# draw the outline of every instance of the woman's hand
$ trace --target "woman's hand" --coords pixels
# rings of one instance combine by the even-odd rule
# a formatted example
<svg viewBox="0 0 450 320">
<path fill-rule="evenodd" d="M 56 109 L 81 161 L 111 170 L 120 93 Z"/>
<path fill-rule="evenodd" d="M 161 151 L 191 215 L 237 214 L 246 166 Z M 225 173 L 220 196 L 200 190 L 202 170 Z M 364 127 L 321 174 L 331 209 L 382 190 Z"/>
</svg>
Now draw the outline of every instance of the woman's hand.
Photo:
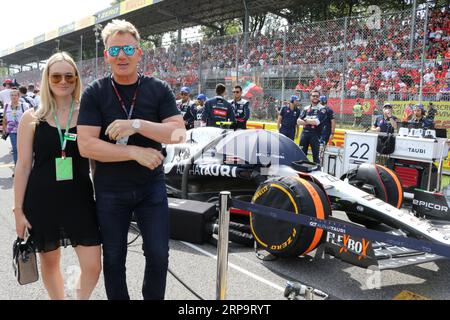
<svg viewBox="0 0 450 320">
<path fill-rule="evenodd" d="M 16 224 L 16 231 L 17 235 L 20 239 L 24 239 L 25 235 L 25 230 L 26 228 L 31 229 L 33 228 L 26 218 L 22 210 L 23 209 L 14 209 L 15 220 Z"/>
</svg>

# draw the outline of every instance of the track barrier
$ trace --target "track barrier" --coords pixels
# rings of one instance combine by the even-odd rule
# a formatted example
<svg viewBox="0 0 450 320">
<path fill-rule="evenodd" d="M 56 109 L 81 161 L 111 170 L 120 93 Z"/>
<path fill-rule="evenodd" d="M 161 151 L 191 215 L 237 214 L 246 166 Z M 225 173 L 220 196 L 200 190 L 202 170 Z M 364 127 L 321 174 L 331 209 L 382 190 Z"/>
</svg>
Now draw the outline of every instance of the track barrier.
<svg viewBox="0 0 450 320">
<path fill-rule="evenodd" d="M 217 287 L 216 296 L 217 300 L 226 300 L 227 280 L 228 252 L 228 238 L 230 214 L 230 207 L 246 211 L 274 219 L 308 227 L 317 228 L 333 232 L 339 232 L 347 235 L 359 237 L 369 240 L 376 241 L 395 246 L 407 248 L 420 251 L 425 253 L 434 254 L 445 257 L 450 258 L 450 246 L 412 238 L 395 235 L 379 231 L 372 230 L 338 221 L 324 220 L 302 214 L 294 214 L 291 212 L 278 209 L 255 204 L 231 198 L 231 192 L 220 192 L 219 238 L 218 242 Z"/>
<path fill-rule="evenodd" d="M 372 230 L 361 227 L 348 224 L 344 222 L 340 222 L 328 220 L 322 220 L 309 216 L 301 214 L 294 214 L 290 212 L 274 208 L 253 204 L 232 198 L 232 207 L 239 209 L 244 210 L 267 217 L 309 227 L 318 228 L 328 231 L 337 231 L 344 234 L 363 238 L 374 241 L 377 241 L 395 246 L 408 248 L 426 253 L 431 253 L 445 257 L 450 258 L 450 246 L 412 238 L 394 235 L 379 231 Z"/>
<path fill-rule="evenodd" d="M 220 194 L 219 234 L 218 234 L 217 257 L 217 277 L 216 300 L 226 300 L 227 279 L 228 259 L 229 226 L 230 218 L 231 196 L 230 192 L 223 191 Z"/>
</svg>

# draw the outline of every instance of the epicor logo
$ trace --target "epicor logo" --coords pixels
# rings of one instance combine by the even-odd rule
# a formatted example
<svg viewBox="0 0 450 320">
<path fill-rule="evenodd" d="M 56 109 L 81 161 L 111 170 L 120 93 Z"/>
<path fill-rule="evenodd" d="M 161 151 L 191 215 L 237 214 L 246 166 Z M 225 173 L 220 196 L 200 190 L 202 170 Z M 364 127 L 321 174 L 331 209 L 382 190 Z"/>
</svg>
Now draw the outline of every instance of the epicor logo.
<svg viewBox="0 0 450 320">
<path fill-rule="evenodd" d="M 427 208 L 432 209 L 439 211 L 448 212 L 448 207 L 446 206 L 441 205 L 433 203 L 415 199 L 413 201 L 414 206 L 415 205 L 422 206 Z"/>
</svg>

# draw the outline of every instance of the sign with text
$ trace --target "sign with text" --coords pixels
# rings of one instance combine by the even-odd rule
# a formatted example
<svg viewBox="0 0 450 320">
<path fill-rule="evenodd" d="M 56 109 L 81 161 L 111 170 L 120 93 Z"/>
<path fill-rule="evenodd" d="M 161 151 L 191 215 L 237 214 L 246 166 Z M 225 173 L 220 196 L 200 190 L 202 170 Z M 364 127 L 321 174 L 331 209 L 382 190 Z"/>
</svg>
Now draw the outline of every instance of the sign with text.
<svg viewBox="0 0 450 320">
<path fill-rule="evenodd" d="M 120 5 L 118 4 L 103 10 L 99 12 L 95 15 L 96 17 L 96 23 L 101 23 L 101 22 L 109 20 L 116 17 L 120 15 Z"/>
<path fill-rule="evenodd" d="M 441 128 L 450 129 L 450 101 L 442 101 L 436 102 L 432 101 L 433 105 L 438 111 L 438 112 L 435 118 L 435 128 Z M 393 108 L 393 114 L 400 119 L 403 118 L 403 114 L 406 106 L 411 104 L 414 105 L 419 103 L 419 101 L 391 101 Z M 422 103 L 426 110 L 428 107 L 429 102 L 423 101 Z"/>
<path fill-rule="evenodd" d="M 59 28 L 58 31 L 59 36 L 63 36 L 64 35 L 72 32 L 75 31 L 75 22 L 73 22 L 71 23 Z"/>
<path fill-rule="evenodd" d="M 33 40 L 29 40 L 25 42 L 24 43 L 24 49 L 28 48 L 33 46 L 34 44 Z"/>
<path fill-rule="evenodd" d="M 355 168 L 359 165 L 363 163 L 375 163 L 377 151 L 376 150 L 378 138 L 378 135 L 373 133 L 366 133 L 360 132 L 348 131 L 345 133 L 344 156 L 344 168 L 343 172 L 346 173 L 350 170 Z"/>
<path fill-rule="evenodd" d="M 41 34 L 40 36 L 34 38 L 33 41 L 34 45 L 40 44 L 41 43 L 45 41 L 45 34 Z"/>
<path fill-rule="evenodd" d="M 128 1 L 121 2 L 120 5 L 120 13 L 121 15 L 134 11 L 153 4 L 153 0 L 126 0 Z"/>
<path fill-rule="evenodd" d="M 375 100 L 373 99 L 359 99 L 361 104 L 363 108 L 363 113 L 367 115 L 372 115 L 375 107 Z M 357 99 L 344 99 L 343 110 L 343 114 L 348 114 L 352 115 L 353 113 L 353 106 L 357 104 Z M 332 108 L 332 109 L 336 114 L 340 114 L 341 99 L 339 98 L 329 98 L 328 101 L 328 106 Z"/>
<path fill-rule="evenodd" d="M 54 31 L 47 32 L 45 35 L 45 41 L 47 41 L 57 38 L 59 33 L 58 32 L 60 31 L 56 30 L 52 30 Z"/>
<path fill-rule="evenodd" d="M 93 16 L 89 16 L 80 20 L 75 23 L 75 31 L 83 29 L 94 25 L 95 23 L 95 17 Z"/>
</svg>

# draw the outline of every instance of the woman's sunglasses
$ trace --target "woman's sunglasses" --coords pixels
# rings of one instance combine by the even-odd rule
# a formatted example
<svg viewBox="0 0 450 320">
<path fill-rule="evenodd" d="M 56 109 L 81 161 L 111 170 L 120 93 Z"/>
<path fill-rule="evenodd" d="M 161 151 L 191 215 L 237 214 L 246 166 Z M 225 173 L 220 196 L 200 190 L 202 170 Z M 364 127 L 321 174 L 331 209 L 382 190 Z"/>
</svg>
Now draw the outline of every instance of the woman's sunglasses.
<svg viewBox="0 0 450 320">
<path fill-rule="evenodd" d="M 76 75 L 70 74 L 51 74 L 50 77 L 50 82 L 51 80 L 52 84 L 56 84 L 60 83 L 63 79 L 64 78 L 66 83 L 70 84 L 74 84 L 76 81 L 78 77 Z"/>
<path fill-rule="evenodd" d="M 122 49 L 126 56 L 132 56 L 135 54 L 137 47 L 131 45 L 127 45 L 125 46 L 114 46 L 107 49 L 108 54 L 112 57 L 117 57 Z"/>
</svg>

